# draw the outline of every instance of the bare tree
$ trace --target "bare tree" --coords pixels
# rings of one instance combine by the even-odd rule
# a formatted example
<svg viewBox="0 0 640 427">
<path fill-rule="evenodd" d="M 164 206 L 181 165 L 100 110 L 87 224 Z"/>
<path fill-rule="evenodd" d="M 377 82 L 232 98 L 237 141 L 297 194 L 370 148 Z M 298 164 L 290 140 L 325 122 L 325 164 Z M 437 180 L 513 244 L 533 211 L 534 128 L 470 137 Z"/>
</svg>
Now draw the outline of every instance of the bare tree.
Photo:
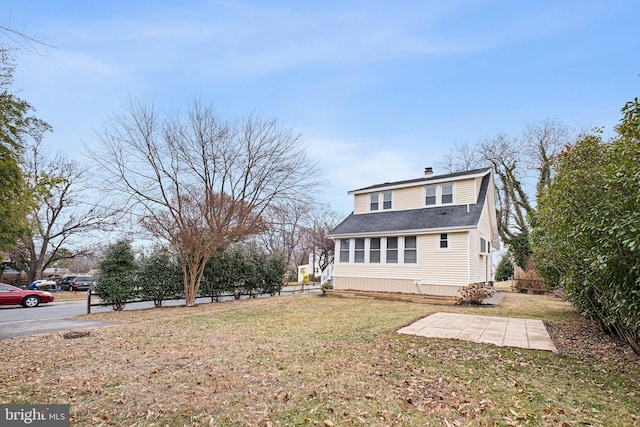
<svg viewBox="0 0 640 427">
<path fill-rule="evenodd" d="M 33 54 L 40 54 L 40 49 L 46 49 L 54 46 L 47 44 L 42 41 L 28 35 L 23 32 L 9 26 L 4 26 L 0 25 L 0 34 L 8 41 L 8 45 L 16 47 Z"/>
<path fill-rule="evenodd" d="M 270 253 L 278 253 L 283 255 L 288 269 L 292 271 L 297 271 L 297 268 L 304 256 L 304 250 L 303 245 L 304 241 L 301 237 L 305 228 L 309 221 L 309 217 L 313 208 L 311 205 L 301 198 L 293 199 L 287 199 L 274 204 L 264 213 L 263 218 L 267 224 L 267 229 L 262 233 L 256 236 L 256 242 Z"/>
<path fill-rule="evenodd" d="M 511 248 L 512 254 L 520 266 L 524 268 L 530 251 L 529 242 L 529 218 L 534 209 L 530 199 L 528 183 L 531 178 L 529 172 L 535 170 L 535 198 L 549 185 L 551 177 L 551 161 L 570 140 L 570 134 L 567 126 L 559 122 L 548 119 L 542 122 L 528 125 L 520 136 L 514 136 L 499 134 L 489 138 L 483 138 L 474 147 L 466 144 L 456 145 L 445 155 L 441 164 L 452 172 L 492 166 L 495 174 L 497 190 L 497 221 L 501 240 Z"/>
<path fill-rule="evenodd" d="M 448 152 L 444 154 L 442 159 L 438 164 L 450 173 L 465 171 L 481 167 L 479 165 L 483 163 L 483 158 L 477 147 L 466 143 L 455 143 L 453 147 Z"/>
<path fill-rule="evenodd" d="M 309 224 L 306 231 L 306 244 L 313 258 L 318 258 L 312 261 L 313 266 L 316 260 L 322 272 L 323 271 L 334 262 L 335 248 L 335 242 L 328 236 L 331 231 L 342 219 L 337 212 L 333 211 L 328 204 L 323 205 L 319 205 L 311 212 Z"/>
<path fill-rule="evenodd" d="M 57 261 L 88 255 L 89 251 L 88 247 L 82 239 L 96 231 L 105 229 L 114 224 L 114 219 L 105 209 L 89 202 L 87 191 L 88 187 L 87 169 L 59 154 L 51 158 L 42 148 L 41 143 L 36 143 L 28 151 L 24 173 L 30 193 L 34 198 L 34 204 L 28 216 L 29 230 L 18 242 L 17 248 L 9 254 L 10 260 L 27 273 L 29 282 L 41 278 L 42 271 Z"/>
<path fill-rule="evenodd" d="M 211 106 L 195 100 L 185 114 L 161 115 L 154 107 L 130 101 L 121 115 L 114 115 L 100 136 L 101 146 L 92 150 L 92 156 L 105 172 L 105 184 L 119 195 L 122 205 L 141 215 L 141 225 L 154 236 L 169 243 L 180 256 L 187 306 L 193 306 L 200 286 L 204 266 L 218 249 L 263 231 L 266 227 L 264 212 L 277 201 L 295 198 L 302 188 L 312 188 L 317 174 L 314 164 L 309 160 L 300 144 L 300 135 L 258 115 L 252 114 L 236 121 L 223 120 Z"/>
<path fill-rule="evenodd" d="M 533 160 L 530 166 L 537 171 L 538 179 L 536 186 L 536 200 L 541 191 L 549 186 L 551 179 L 551 165 L 552 159 L 562 151 L 571 141 L 570 132 L 568 126 L 560 122 L 551 119 L 547 119 L 541 122 L 528 125 L 523 133 L 523 137 L 526 148 L 526 153 L 529 158 Z"/>
</svg>

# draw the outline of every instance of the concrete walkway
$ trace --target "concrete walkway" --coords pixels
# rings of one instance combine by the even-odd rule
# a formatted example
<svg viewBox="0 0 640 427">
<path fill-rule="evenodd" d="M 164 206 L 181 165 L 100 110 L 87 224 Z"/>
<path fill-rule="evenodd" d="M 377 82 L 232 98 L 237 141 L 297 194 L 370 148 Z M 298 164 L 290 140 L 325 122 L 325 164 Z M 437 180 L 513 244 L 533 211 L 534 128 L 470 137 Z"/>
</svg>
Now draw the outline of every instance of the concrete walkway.
<svg viewBox="0 0 640 427">
<path fill-rule="evenodd" d="M 406 327 L 399 329 L 397 333 L 437 338 L 446 338 L 463 340 L 500 346 L 542 350 L 556 352 L 558 351 L 541 320 L 524 319 L 461 314 L 439 312 L 421 319 Z"/>
</svg>

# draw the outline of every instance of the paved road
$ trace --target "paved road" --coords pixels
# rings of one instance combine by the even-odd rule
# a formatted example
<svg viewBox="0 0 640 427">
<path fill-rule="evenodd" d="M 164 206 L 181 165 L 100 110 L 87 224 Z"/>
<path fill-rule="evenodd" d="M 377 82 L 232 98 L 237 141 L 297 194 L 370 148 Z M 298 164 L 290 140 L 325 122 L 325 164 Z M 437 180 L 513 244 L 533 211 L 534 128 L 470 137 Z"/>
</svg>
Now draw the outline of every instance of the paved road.
<svg viewBox="0 0 640 427">
<path fill-rule="evenodd" d="M 87 302 L 55 302 L 40 305 L 35 308 L 25 308 L 21 306 L 0 306 L 0 340 L 17 337 L 43 334 L 55 332 L 111 326 L 118 325 L 114 323 L 110 323 L 91 320 L 74 320 L 70 318 L 87 313 Z M 153 302 L 130 303 L 125 306 L 125 310 L 135 310 L 153 308 Z M 112 310 L 111 306 L 96 306 L 91 308 L 91 313 L 107 312 Z M 173 301 L 164 301 L 163 306 L 177 306 L 186 304 L 184 300 L 177 300 Z M 211 298 L 198 298 L 195 303 L 209 303 Z M 320 289 L 313 289 L 312 292 L 318 293 Z"/>
<path fill-rule="evenodd" d="M 110 323 L 96 321 L 72 320 L 69 318 L 82 314 L 86 314 L 86 302 L 54 303 L 42 304 L 35 308 L 24 308 L 20 306 L 0 306 L 0 340 L 16 337 L 43 334 L 54 332 L 109 326 L 114 325 Z M 108 309 L 100 307 L 101 310 Z"/>
</svg>

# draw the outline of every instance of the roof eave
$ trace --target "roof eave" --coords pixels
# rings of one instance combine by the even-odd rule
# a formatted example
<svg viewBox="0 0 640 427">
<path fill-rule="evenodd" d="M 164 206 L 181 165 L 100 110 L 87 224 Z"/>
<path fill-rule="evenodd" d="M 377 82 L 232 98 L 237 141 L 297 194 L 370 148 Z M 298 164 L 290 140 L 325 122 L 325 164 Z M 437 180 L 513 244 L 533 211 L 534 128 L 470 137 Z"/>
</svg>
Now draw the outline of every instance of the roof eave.
<svg viewBox="0 0 640 427">
<path fill-rule="evenodd" d="M 348 195 L 364 194 L 369 193 L 395 189 L 426 185 L 429 184 L 436 184 L 446 182 L 459 181 L 459 180 L 483 177 L 490 172 L 490 168 L 483 170 L 483 171 L 471 174 L 452 177 L 445 176 L 441 178 L 436 177 L 432 178 L 428 177 L 409 183 L 405 182 L 395 183 L 390 183 L 387 185 L 374 186 L 374 188 L 369 187 L 361 189 L 353 190 L 347 192 Z"/>
<path fill-rule="evenodd" d="M 410 229 L 404 230 L 382 231 L 351 233 L 329 234 L 328 237 L 334 239 L 338 238 L 355 237 L 353 236 L 362 237 L 396 236 L 430 234 L 436 234 L 446 232 L 454 232 L 474 230 L 478 227 L 475 225 L 464 225 L 466 226 L 446 227 L 423 229 Z"/>
</svg>

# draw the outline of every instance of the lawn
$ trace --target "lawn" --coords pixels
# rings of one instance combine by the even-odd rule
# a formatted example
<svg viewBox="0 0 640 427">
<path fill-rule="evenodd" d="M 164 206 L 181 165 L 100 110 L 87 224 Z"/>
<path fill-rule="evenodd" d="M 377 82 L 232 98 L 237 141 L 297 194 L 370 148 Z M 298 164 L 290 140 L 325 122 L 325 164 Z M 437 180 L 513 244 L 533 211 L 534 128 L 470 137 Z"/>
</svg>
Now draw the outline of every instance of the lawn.
<svg viewBox="0 0 640 427">
<path fill-rule="evenodd" d="M 0 403 L 68 403 L 74 425 L 137 426 L 346 425 L 378 426 L 464 425 L 574 425 L 615 426 L 640 425 L 640 358 L 621 343 L 601 334 L 593 324 L 580 318 L 566 302 L 547 296 L 510 294 L 495 308 L 451 307 L 384 301 L 329 298 L 312 295 L 299 295 L 198 305 L 194 308 L 176 307 L 128 312 L 100 313 L 82 317 L 123 323 L 119 326 L 91 330 L 88 336 L 66 340 L 62 333 L 0 341 L 0 360 L 6 368 L 0 371 Z M 514 349 L 449 340 L 432 339 L 396 334 L 396 329 L 437 311 L 545 319 L 561 353 L 557 354 L 534 350 Z"/>
</svg>

